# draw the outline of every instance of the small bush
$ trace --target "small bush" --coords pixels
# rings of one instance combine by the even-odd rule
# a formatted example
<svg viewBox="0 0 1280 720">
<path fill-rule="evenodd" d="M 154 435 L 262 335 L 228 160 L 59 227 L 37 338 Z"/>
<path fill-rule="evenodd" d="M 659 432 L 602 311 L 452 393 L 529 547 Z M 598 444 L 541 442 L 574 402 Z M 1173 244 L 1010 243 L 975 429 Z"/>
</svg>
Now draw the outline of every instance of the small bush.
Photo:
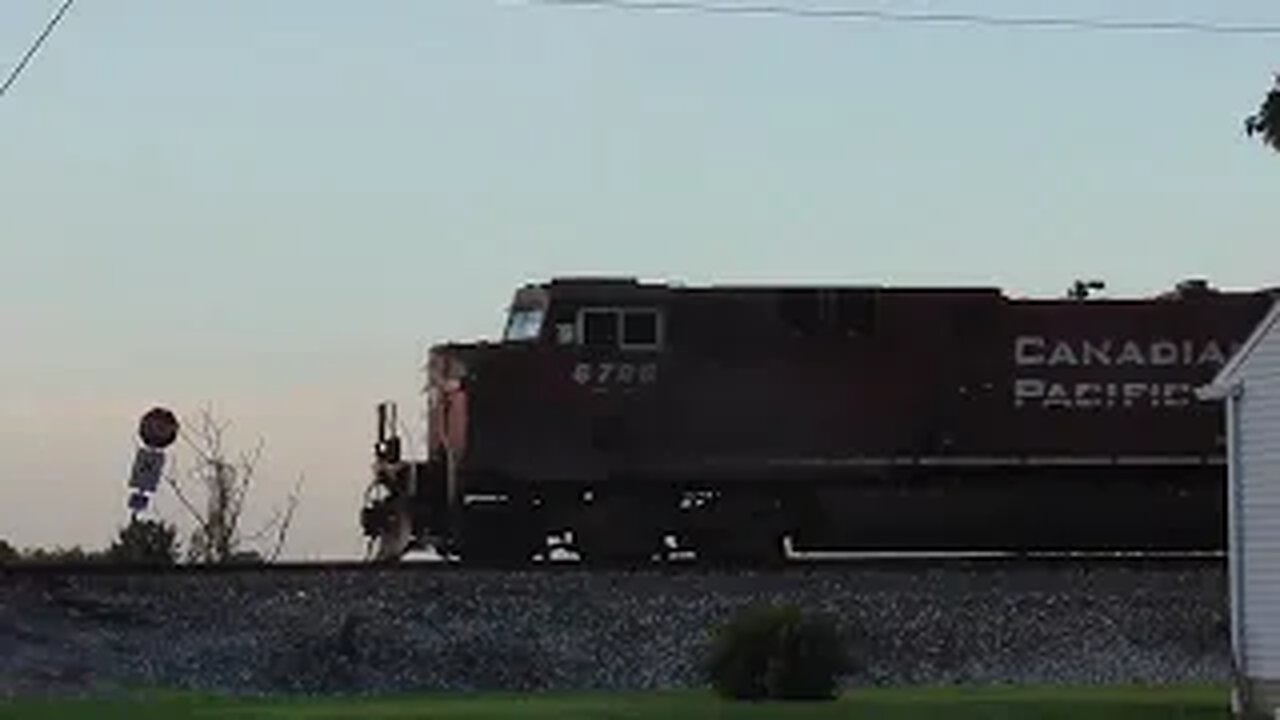
<svg viewBox="0 0 1280 720">
<path fill-rule="evenodd" d="M 839 632 L 834 623 L 825 619 L 806 615 L 794 606 L 766 606 L 749 608 L 741 612 L 716 633 L 706 668 L 709 681 L 721 696 L 737 700 L 829 700 L 837 695 L 839 678 L 853 669 Z"/>
<path fill-rule="evenodd" d="M 141 564 L 163 566 L 176 564 L 178 554 L 176 528 L 159 521 L 135 519 L 120 530 L 115 540 L 106 553 L 106 560 L 116 563 L 127 564 Z"/>
</svg>

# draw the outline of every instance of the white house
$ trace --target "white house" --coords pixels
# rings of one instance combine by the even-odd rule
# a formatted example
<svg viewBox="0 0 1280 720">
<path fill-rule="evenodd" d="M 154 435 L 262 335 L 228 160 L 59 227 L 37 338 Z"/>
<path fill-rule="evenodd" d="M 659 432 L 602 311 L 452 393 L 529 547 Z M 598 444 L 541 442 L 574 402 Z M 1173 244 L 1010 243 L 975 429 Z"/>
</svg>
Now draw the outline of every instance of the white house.
<svg viewBox="0 0 1280 720">
<path fill-rule="evenodd" d="M 1279 717 L 1280 699 L 1280 305 L 1279 301 L 1208 386 L 1198 390 L 1202 400 L 1226 400 L 1225 414 L 1228 476 L 1228 577 L 1231 615 L 1231 644 L 1237 679 L 1233 701 L 1235 709 Z"/>
</svg>

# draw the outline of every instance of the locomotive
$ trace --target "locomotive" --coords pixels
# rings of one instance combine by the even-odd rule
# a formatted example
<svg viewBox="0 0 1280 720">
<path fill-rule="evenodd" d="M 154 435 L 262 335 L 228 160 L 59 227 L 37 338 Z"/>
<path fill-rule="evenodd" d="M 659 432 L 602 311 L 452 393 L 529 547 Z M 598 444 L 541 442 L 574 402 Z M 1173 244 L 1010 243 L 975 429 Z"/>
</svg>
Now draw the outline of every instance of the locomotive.
<svg viewBox="0 0 1280 720">
<path fill-rule="evenodd" d="M 1096 297 L 1080 282 L 1063 297 L 1013 298 L 992 287 L 681 285 L 618 277 L 566 277 L 516 288 L 500 339 L 436 344 L 427 352 L 427 457 L 405 458 L 393 403 L 379 404 L 372 482 L 361 512 L 361 526 L 379 559 L 393 561 L 419 548 L 465 564 L 511 566 L 546 560 L 559 547 L 583 562 L 661 562 L 678 556 L 708 562 L 778 563 L 806 551 L 995 551 L 999 552 L 1220 551 L 1225 545 L 1225 459 L 1219 407 L 1194 397 L 1272 306 L 1275 290 L 1224 291 L 1194 279 L 1147 298 Z"/>
</svg>

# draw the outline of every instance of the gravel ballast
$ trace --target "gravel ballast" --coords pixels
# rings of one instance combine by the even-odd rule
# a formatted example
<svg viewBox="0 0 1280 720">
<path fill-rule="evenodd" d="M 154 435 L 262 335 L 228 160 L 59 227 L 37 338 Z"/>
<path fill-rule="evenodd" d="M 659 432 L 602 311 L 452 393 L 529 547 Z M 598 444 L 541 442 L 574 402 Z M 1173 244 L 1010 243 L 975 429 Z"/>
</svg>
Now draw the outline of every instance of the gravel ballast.
<svg viewBox="0 0 1280 720">
<path fill-rule="evenodd" d="M 759 601 L 793 602 L 838 619 L 859 666 L 848 685 L 995 683 L 1092 684 L 1223 681 L 1230 676 L 1225 576 L 1220 568 L 1142 569 L 1111 567 L 998 568 L 979 567 L 893 569 L 848 567 L 767 573 L 336 571 L 331 573 L 134 576 L 3 576 L 0 588 L 0 694 L 17 695 L 157 687 L 231 693 L 359 693 L 476 690 L 633 690 L 685 688 L 701 684 L 697 670 L 710 630 L 740 606 Z"/>
</svg>

